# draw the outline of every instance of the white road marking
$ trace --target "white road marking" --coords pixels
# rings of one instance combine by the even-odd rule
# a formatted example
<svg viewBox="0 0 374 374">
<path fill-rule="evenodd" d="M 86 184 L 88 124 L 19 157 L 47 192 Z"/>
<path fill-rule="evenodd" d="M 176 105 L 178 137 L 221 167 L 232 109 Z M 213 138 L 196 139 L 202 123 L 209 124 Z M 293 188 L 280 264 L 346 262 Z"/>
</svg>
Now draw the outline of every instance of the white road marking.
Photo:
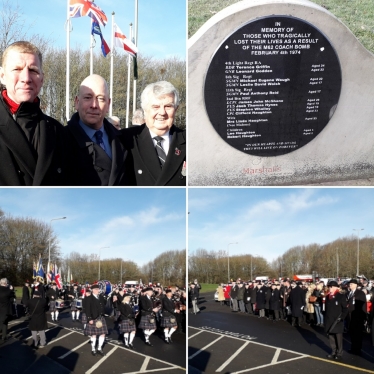
<svg viewBox="0 0 374 374">
<path fill-rule="evenodd" d="M 112 353 L 114 353 L 115 350 L 119 348 L 116 346 L 115 345 L 111 351 L 110 351 L 103 357 L 94 365 L 87 371 L 86 370 L 85 374 L 89 374 L 91 373 L 97 368 L 106 360 L 107 360 Z"/>
<path fill-rule="evenodd" d="M 221 335 L 221 336 L 207 345 L 196 352 L 192 355 L 188 357 L 188 359 L 192 359 L 193 358 L 202 352 L 215 343 L 224 337 L 224 335 Z"/>
<path fill-rule="evenodd" d="M 146 371 L 146 369 L 150 360 L 150 357 L 146 357 L 144 361 L 140 370 L 140 372 L 142 372 Z"/>
<path fill-rule="evenodd" d="M 281 352 L 281 350 L 282 349 L 278 348 L 275 353 L 271 363 L 273 363 L 271 364 L 277 363 L 279 356 Z"/>
<path fill-rule="evenodd" d="M 72 349 L 65 354 L 59 357 L 58 358 L 58 359 L 62 359 L 66 357 L 72 353 L 77 350 L 81 347 L 85 345 L 87 345 L 87 340 L 78 346 Z"/>
<path fill-rule="evenodd" d="M 193 335 L 188 337 L 188 339 L 190 339 L 196 336 L 197 335 L 198 335 L 203 332 L 203 331 L 204 330 L 200 331 Z"/>
<path fill-rule="evenodd" d="M 216 372 L 221 372 L 236 356 L 251 342 L 247 341 L 244 345 L 239 348 L 232 356 L 217 369 Z"/>
<path fill-rule="evenodd" d="M 54 339 L 53 339 L 48 343 L 50 344 L 55 342 L 68 336 L 69 335 L 75 333 L 73 332 L 74 331 L 70 332 L 58 338 Z"/>
<path fill-rule="evenodd" d="M 123 374 L 137 374 L 154 372 L 161 371 L 169 370 L 174 369 L 179 369 L 185 371 L 185 369 L 181 367 L 175 366 L 170 366 L 172 367 L 162 368 L 155 369 L 144 371 L 139 371 L 135 372 L 125 373 Z"/>
<path fill-rule="evenodd" d="M 291 361 L 298 360 L 304 358 L 311 357 L 307 355 L 305 355 L 294 358 L 292 358 L 290 359 L 268 364 L 259 366 L 249 369 L 242 370 L 240 371 L 234 372 L 231 374 L 236 374 L 243 373 L 256 370 L 263 368 L 280 364 Z"/>
</svg>

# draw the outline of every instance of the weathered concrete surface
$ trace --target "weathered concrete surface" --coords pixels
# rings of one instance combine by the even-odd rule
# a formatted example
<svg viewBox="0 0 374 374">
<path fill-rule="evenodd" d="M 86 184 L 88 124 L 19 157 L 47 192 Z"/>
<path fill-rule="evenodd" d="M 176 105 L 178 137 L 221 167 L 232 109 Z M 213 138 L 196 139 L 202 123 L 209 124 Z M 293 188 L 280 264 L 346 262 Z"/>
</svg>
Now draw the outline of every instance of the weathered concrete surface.
<svg viewBox="0 0 374 374">
<path fill-rule="evenodd" d="M 347 27 L 334 16 L 323 8 L 306 0 L 253 0 L 237 3 L 216 14 L 188 41 L 188 108 L 189 146 L 188 150 L 189 166 L 189 185 L 214 186 L 277 185 L 301 185 L 340 182 L 336 184 L 353 185 L 347 181 L 374 177 L 374 56 L 363 47 Z M 342 72 L 342 89 L 337 109 L 330 121 L 321 133 L 309 143 L 296 151 L 281 156 L 271 157 L 260 157 L 248 155 L 230 146 L 220 137 L 211 124 L 205 109 L 203 92 L 205 75 L 211 59 L 219 45 L 234 31 L 250 21 L 268 15 L 290 15 L 307 21 L 324 33 L 335 49 L 340 60 Z M 270 173 L 263 172 L 264 168 L 278 170 Z"/>
</svg>

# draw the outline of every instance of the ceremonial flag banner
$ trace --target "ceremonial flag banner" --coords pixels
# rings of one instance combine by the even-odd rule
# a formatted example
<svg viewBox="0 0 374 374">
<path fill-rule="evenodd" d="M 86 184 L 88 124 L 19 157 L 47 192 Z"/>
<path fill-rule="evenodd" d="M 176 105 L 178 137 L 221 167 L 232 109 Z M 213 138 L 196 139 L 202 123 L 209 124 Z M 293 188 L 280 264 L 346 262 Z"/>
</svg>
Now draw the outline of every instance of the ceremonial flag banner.
<svg viewBox="0 0 374 374">
<path fill-rule="evenodd" d="M 33 262 L 33 279 L 35 279 L 37 274 L 36 266 L 36 262 Z"/>
<path fill-rule="evenodd" d="M 101 25 L 105 27 L 107 23 L 107 17 L 103 11 L 94 3 L 88 0 L 69 0 L 69 15 L 71 18 L 75 18 L 84 16 L 88 16 L 95 20 Z"/>
<path fill-rule="evenodd" d="M 107 55 L 110 51 L 110 49 L 105 40 L 103 37 L 100 26 L 98 22 L 94 20 L 92 20 L 92 28 L 91 33 L 92 35 L 96 34 L 100 36 L 101 42 L 101 46 L 102 52 L 104 57 L 108 56 Z"/>
<path fill-rule="evenodd" d="M 43 268 L 41 256 L 40 255 L 39 260 L 38 268 L 36 276 L 39 277 L 44 278 L 45 276 L 44 270 Z"/>
<path fill-rule="evenodd" d="M 59 273 L 59 268 L 58 270 L 57 265 L 55 265 L 55 281 L 58 288 L 59 289 L 63 288 L 62 287 L 61 279 L 61 275 Z"/>
<path fill-rule="evenodd" d="M 122 49 L 129 54 L 134 57 L 136 57 L 137 52 L 138 54 L 138 49 L 135 45 L 135 44 L 130 41 L 122 32 L 117 25 L 114 25 L 114 45 L 117 47 Z"/>
</svg>

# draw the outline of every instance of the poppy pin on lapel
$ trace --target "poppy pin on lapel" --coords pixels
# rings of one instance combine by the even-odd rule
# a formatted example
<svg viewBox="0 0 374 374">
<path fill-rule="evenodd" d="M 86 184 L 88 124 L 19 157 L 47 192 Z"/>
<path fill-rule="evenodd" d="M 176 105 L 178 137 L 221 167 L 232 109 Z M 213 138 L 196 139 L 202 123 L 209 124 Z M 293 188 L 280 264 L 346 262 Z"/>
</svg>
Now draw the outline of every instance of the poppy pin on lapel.
<svg viewBox="0 0 374 374">
<path fill-rule="evenodd" d="M 175 148 L 175 155 L 179 156 L 181 153 L 181 151 L 177 148 Z"/>
</svg>

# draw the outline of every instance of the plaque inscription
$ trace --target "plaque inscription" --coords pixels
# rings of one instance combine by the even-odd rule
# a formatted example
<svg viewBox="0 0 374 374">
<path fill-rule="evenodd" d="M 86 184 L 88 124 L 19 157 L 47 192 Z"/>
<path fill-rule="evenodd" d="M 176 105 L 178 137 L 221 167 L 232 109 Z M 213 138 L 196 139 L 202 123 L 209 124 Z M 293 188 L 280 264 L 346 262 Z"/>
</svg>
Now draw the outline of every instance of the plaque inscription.
<svg viewBox="0 0 374 374">
<path fill-rule="evenodd" d="M 316 137 L 328 123 L 333 114 L 338 103 L 341 89 L 341 70 L 339 61 L 335 51 L 326 37 L 314 26 L 300 19 L 289 16 L 270 16 L 255 20 L 238 29 L 221 44 L 213 57 L 206 74 L 204 90 L 205 105 L 210 121 L 215 129 L 226 142 L 238 150 L 249 154 L 261 156 L 275 156 L 285 154 L 301 148 Z"/>
</svg>

